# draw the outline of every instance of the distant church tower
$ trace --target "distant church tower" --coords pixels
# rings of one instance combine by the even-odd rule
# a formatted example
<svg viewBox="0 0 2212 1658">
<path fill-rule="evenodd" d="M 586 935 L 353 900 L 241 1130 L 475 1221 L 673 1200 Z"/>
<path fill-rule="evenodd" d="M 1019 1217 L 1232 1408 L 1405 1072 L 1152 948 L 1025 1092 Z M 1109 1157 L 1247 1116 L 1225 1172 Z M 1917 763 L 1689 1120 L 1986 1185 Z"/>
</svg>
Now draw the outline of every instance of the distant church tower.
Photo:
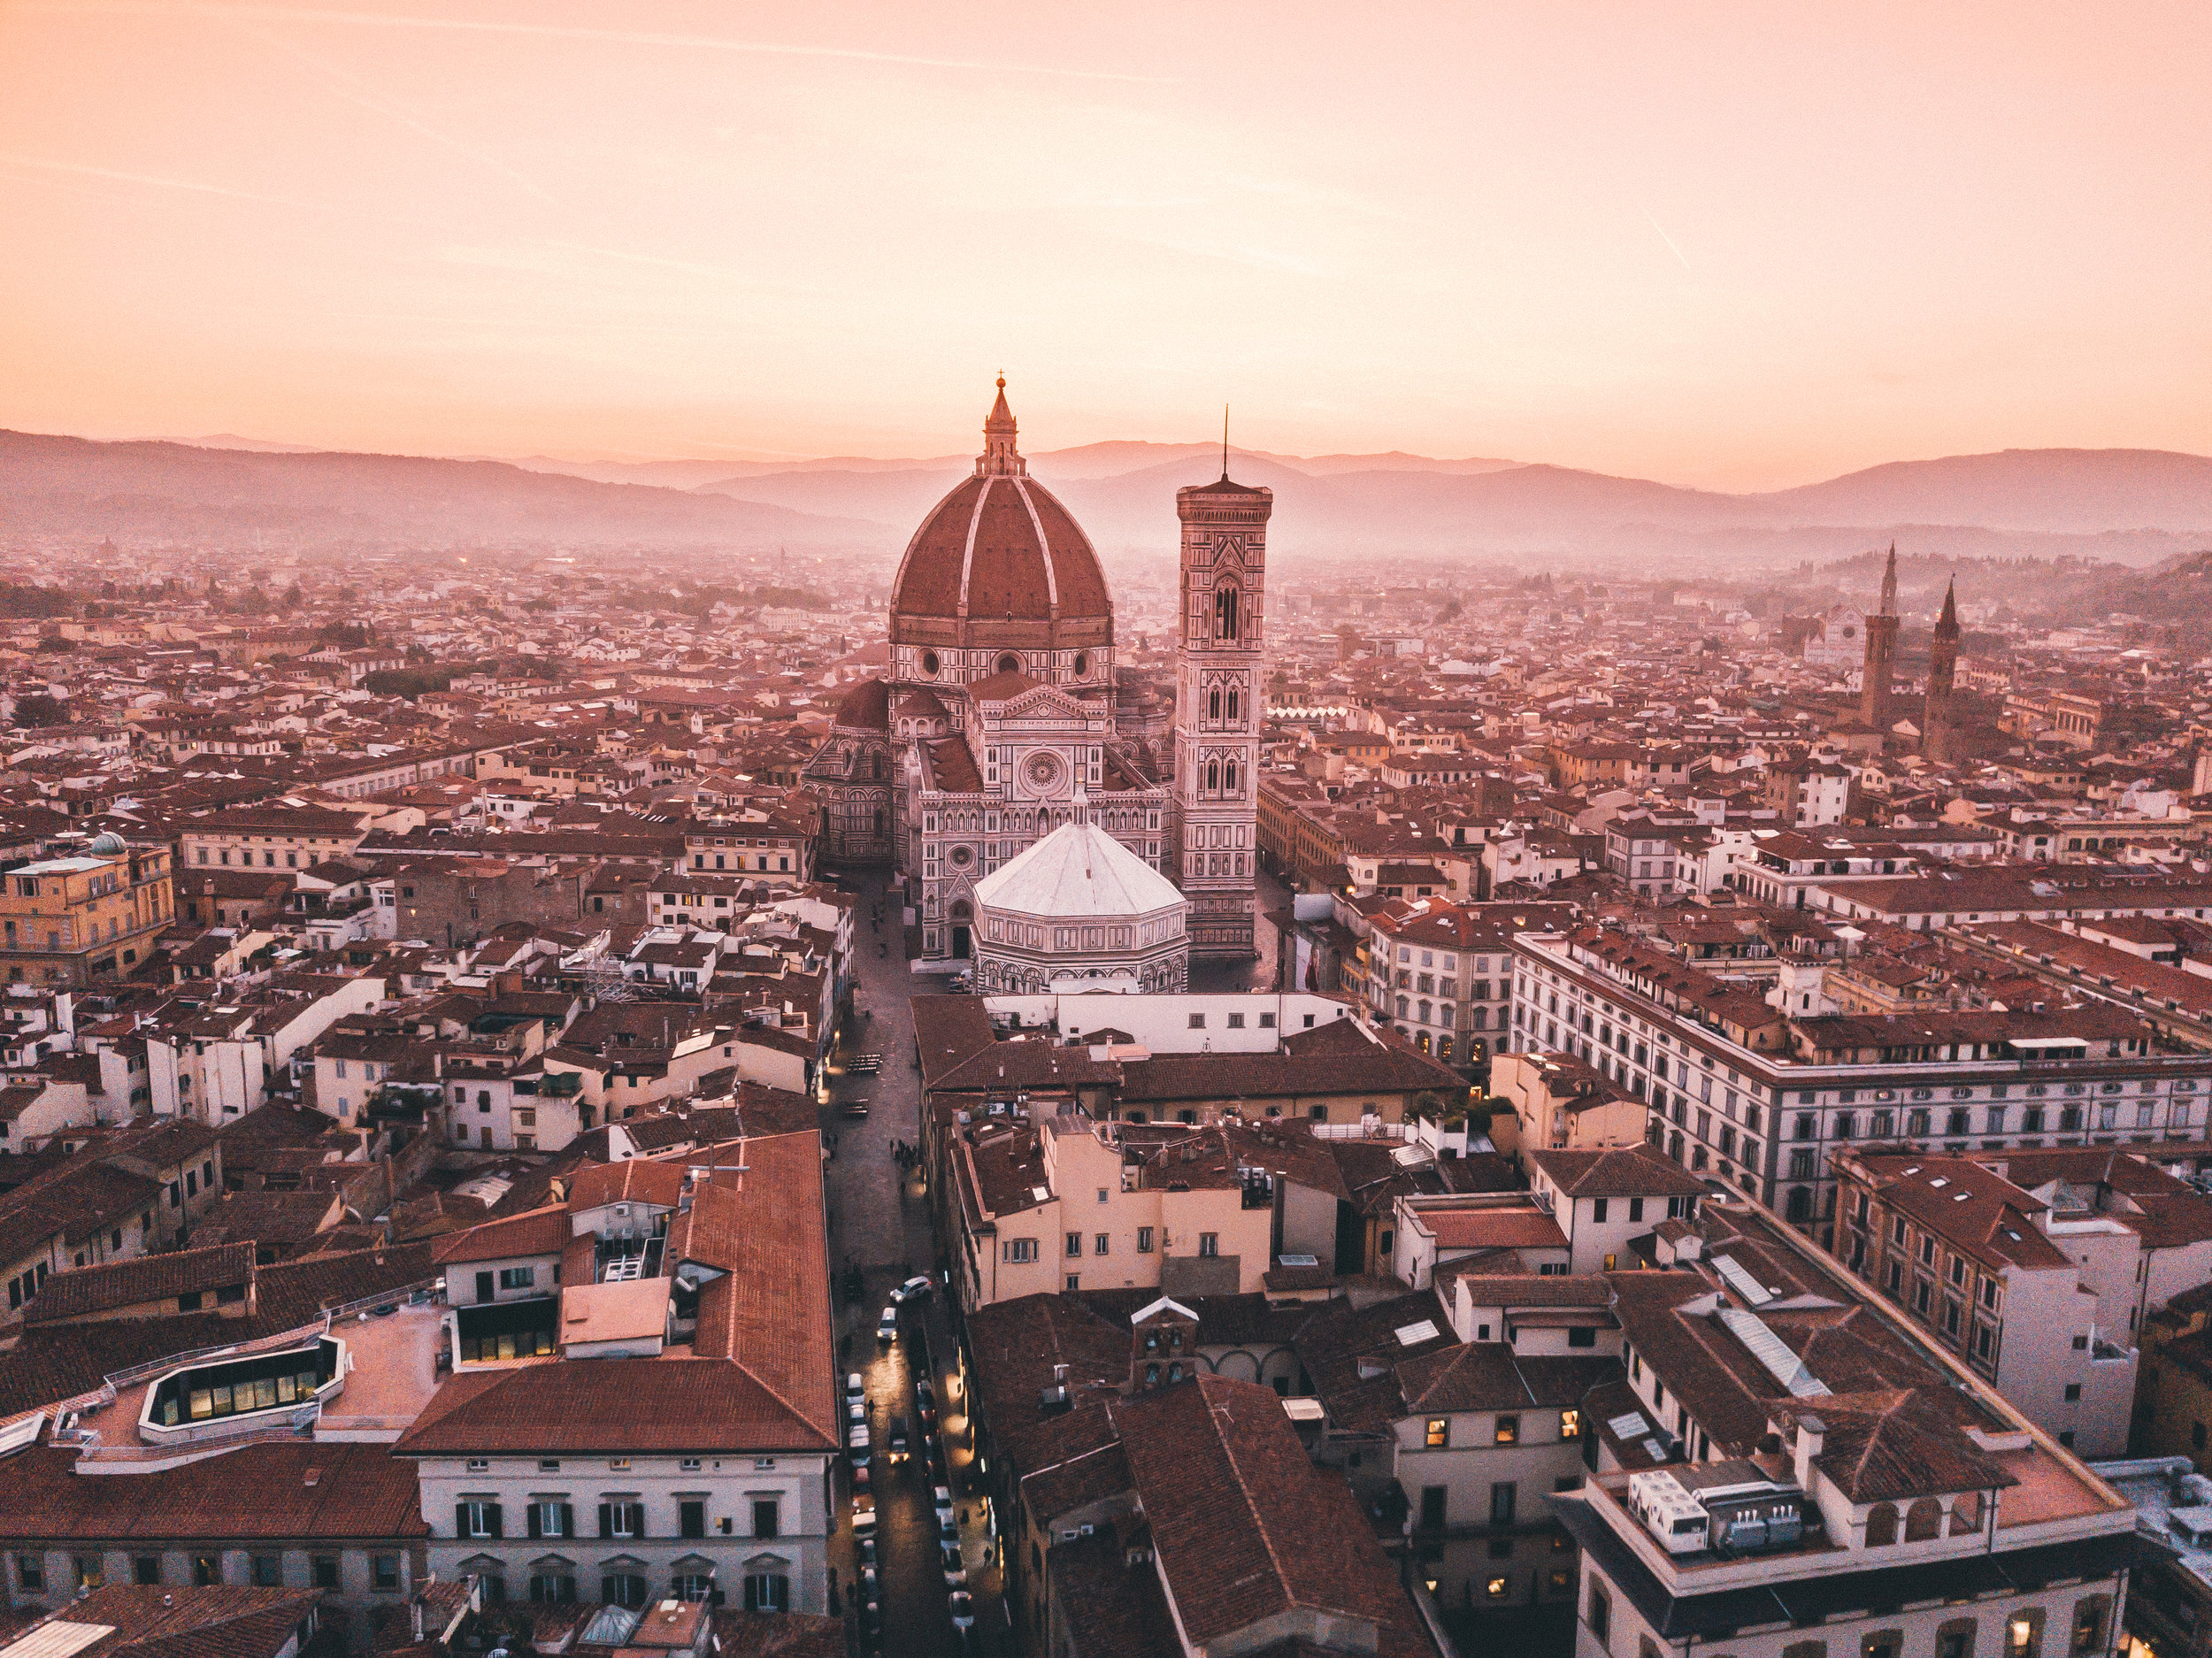
<svg viewBox="0 0 2212 1658">
<path fill-rule="evenodd" d="M 1897 570 L 1894 543 L 1890 548 L 1881 589 L 1879 611 L 1864 617 L 1865 649 L 1861 712 L 1862 722 L 1886 733 L 1892 722 L 1891 702 L 1893 661 L 1900 621 L 1897 612 Z"/>
<path fill-rule="evenodd" d="M 1227 476 L 1225 449 L 1223 476 L 1217 483 L 1179 488 L 1181 614 L 1173 735 L 1177 880 L 1192 904 L 1190 925 L 1192 959 L 1250 959 L 1255 947 L 1257 766 L 1263 672 L 1263 587 L 1266 526 L 1271 513 L 1271 489 L 1235 485 Z"/>
<path fill-rule="evenodd" d="M 1940 615 L 1933 631 L 1923 725 L 1922 752 L 1931 763 L 1950 764 L 1960 759 L 1958 733 L 1953 698 L 1961 629 L 1956 612 L 1954 580 L 1947 590 Z"/>
</svg>

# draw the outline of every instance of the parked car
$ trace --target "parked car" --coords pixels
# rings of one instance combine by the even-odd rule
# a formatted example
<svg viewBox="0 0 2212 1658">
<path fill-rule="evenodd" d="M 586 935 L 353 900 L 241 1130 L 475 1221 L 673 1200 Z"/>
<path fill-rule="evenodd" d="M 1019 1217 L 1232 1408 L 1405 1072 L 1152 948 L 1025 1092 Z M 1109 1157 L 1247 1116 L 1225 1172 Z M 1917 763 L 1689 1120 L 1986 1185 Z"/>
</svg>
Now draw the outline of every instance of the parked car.
<svg viewBox="0 0 2212 1658">
<path fill-rule="evenodd" d="M 872 1497 L 864 1495 L 856 1498 L 854 1505 L 853 1524 L 856 1536 L 860 1539 L 864 1547 L 872 1549 L 877 1529 L 877 1516 Z"/>
<path fill-rule="evenodd" d="M 956 1629 L 965 1631 L 972 1628 L 975 1622 L 973 1597 L 964 1589 L 955 1589 L 949 1597 L 952 1621 Z"/>
<path fill-rule="evenodd" d="M 878 1560 L 875 1539 L 872 1533 L 860 1535 L 858 1539 L 860 1562 L 864 1568 L 873 1570 L 878 1566 Z"/>
<path fill-rule="evenodd" d="M 902 1416 L 894 1417 L 888 1432 L 887 1448 L 890 1462 L 895 1465 L 907 1460 L 910 1454 L 910 1442 L 907 1421 Z"/>
<path fill-rule="evenodd" d="M 952 1495 L 948 1486 L 941 1484 L 933 1488 L 933 1505 L 941 1524 L 951 1521 L 954 1512 L 954 1504 Z"/>
<path fill-rule="evenodd" d="M 882 1639 L 883 1622 L 879 1603 L 871 1600 L 864 1606 L 861 1622 L 861 1631 L 864 1641 L 871 1646 L 879 1645 Z"/>
<path fill-rule="evenodd" d="M 921 1422 L 926 1427 L 935 1424 L 937 1411 L 933 1384 L 928 1378 L 923 1378 L 915 1384 L 915 1397 L 918 1413 Z"/>
<path fill-rule="evenodd" d="M 886 1305 L 881 1313 L 876 1332 L 879 1342 L 887 1344 L 895 1342 L 899 1332 L 897 1307 Z"/>
<path fill-rule="evenodd" d="M 849 1451 L 864 1455 L 871 1447 L 871 1434 L 869 1425 L 864 1421 L 849 1424 L 848 1436 L 848 1446 Z"/>
<path fill-rule="evenodd" d="M 845 1378 L 844 1394 L 849 1404 L 853 1401 L 864 1398 L 864 1380 L 860 1372 L 850 1372 Z"/>
<path fill-rule="evenodd" d="M 948 1588 L 963 1588 L 967 1582 L 964 1559 L 959 1547 L 943 1547 L 941 1552 L 942 1573 Z"/>
<path fill-rule="evenodd" d="M 933 1289 L 933 1280 L 926 1274 L 910 1278 L 895 1287 L 889 1294 L 893 1303 L 902 1304 L 909 1300 L 918 1300 L 927 1297 Z"/>
<path fill-rule="evenodd" d="M 852 1488 L 856 1494 L 872 1491 L 872 1483 L 870 1462 L 865 1457 L 857 1457 L 853 1458 L 852 1471 Z"/>
</svg>

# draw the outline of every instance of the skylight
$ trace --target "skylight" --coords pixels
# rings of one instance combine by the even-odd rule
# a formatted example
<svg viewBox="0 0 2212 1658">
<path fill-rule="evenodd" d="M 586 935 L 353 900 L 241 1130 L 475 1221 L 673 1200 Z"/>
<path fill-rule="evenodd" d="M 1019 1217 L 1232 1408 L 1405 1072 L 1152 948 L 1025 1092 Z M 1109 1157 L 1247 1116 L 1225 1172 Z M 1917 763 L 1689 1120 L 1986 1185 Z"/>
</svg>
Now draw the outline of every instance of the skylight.
<svg viewBox="0 0 2212 1658">
<path fill-rule="evenodd" d="M 1739 1309 L 1723 1309 L 1717 1316 L 1762 1364 L 1795 1397 L 1827 1396 L 1832 1391 L 1810 1372 L 1798 1355 L 1755 1314 Z"/>
<path fill-rule="evenodd" d="M 1932 1188 L 1941 1189 L 1949 1184 L 1948 1178 L 1940 1176 L 1932 1178 L 1929 1183 Z"/>
<path fill-rule="evenodd" d="M 1440 1332 L 1435 1322 L 1431 1319 L 1425 1319 L 1417 1323 L 1398 1328 L 1394 1332 L 1402 1346 L 1411 1347 L 1437 1338 Z"/>
<path fill-rule="evenodd" d="M 1774 1292 L 1758 1282 L 1743 1263 L 1732 1255 L 1716 1257 L 1714 1264 L 1724 1278 L 1749 1306 L 1761 1306 L 1774 1299 Z"/>
</svg>

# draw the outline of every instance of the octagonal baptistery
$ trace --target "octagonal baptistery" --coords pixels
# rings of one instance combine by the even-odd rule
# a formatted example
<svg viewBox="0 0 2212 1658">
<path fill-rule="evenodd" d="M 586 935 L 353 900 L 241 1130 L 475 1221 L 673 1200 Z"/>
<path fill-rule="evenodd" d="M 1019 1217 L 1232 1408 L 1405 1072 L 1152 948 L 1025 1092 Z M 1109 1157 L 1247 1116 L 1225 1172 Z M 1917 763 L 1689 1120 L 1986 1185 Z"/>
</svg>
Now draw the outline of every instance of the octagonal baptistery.
<svg viewBox="0 0 2212 1658">
<path fill-rule="evenodd" d="M 977 988 L 984 993 L 1178 992 L 1187 989 L 1189 903 L 1173 884 L 1089 819 L 1079 792 L 1076 820 L 1063 825 L 978 884 Z"/>
<path fill-rule="evenodd" d="M 891 679 L 899 684 L 958 687 L 1000 672 L 1015 672 L 1080 694 L 1087 687 L 1107 695 L 1114 683 L 1112 605 L 1094 550 L 1068 510 L 1026 472 L 1001 377 L 996 401 L 985 424 L 986 447 L 974 472 L 926 515 L 903 554 L 890 602 Z"/>
</svg>

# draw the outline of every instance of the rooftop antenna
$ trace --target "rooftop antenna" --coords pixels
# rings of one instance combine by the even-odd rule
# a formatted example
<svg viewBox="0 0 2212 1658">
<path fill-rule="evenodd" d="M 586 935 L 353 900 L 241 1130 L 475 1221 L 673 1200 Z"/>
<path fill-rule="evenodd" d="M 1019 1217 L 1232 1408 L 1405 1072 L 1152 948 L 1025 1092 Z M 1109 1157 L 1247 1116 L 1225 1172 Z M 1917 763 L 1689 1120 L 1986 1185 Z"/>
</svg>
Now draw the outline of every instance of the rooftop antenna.
<svg viewBox="0 0 2212 1658">
<path fill-rule="evenodd" d="M 1225 403 L 1224 419 L 1222 479 L 1225 483 L 1228 480 L 1228 454 L 1229 405 Z"/>
</svg>

